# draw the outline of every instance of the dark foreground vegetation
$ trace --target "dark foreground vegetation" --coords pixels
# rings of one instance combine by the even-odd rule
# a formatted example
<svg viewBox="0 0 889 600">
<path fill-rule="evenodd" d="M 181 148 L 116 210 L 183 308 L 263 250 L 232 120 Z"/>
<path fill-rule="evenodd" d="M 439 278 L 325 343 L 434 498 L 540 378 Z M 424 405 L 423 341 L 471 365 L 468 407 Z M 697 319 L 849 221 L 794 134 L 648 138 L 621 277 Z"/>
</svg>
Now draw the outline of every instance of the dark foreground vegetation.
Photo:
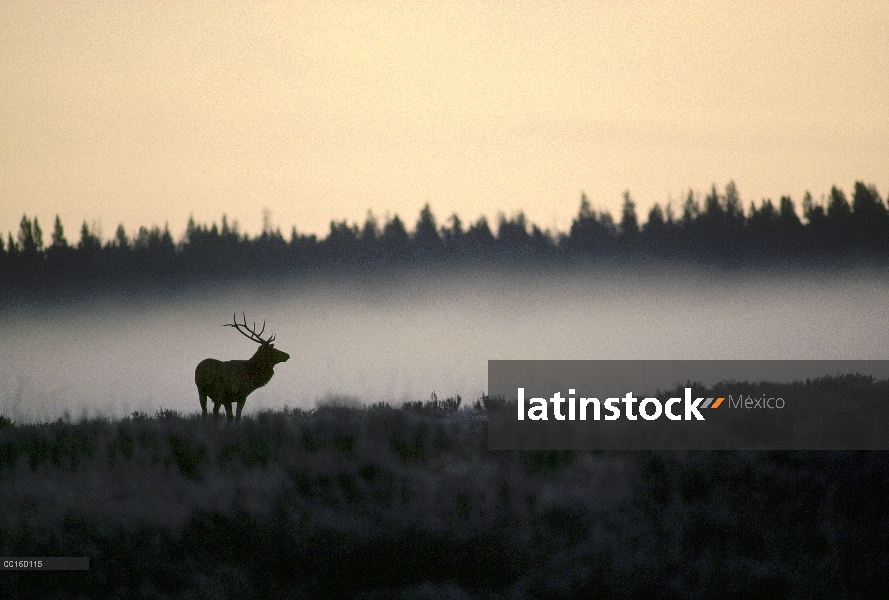
<svg viewBox="0 0 889 600">
<path fill-rule="evenodd" d="M 627 192 L 619 221 L 607 212 L 596 212 L 584 196 L 568 233 L 545 231 L 527 222 L 523 214 L 501 219 L 493 230 L 484 217 L 467 227 L 456 214 L 440 227 L 428 205 L 421 212 L 412 233 L 397 215 L 382 225 L 370 214 L 363 226 L 333 221 L 326 239 L 297 233 L 294 226 L 289 239 L 269 227 L 255 239 L 243 234 L 223 216 L 221 225 L 206 226 L 190 221 L 182 240 L 175 242 L 168 228 L 142 228 L 132 237 L 120 225 L 112 239 L 105 242 L 84 222 L 76 244 L 70 244 L 58 216 L 47 241 L 38 219 L 23 216 L 17 236 L 0 237 L 0 301 L 21 298 L 55 299 L 69 296 L 72 292 L 168 290 L 203 282 L 242 280 L 299 274 L 332 267 L 361 269 L 413 263 L 534 260 L 538 261 L 661 260 L 729 266 L 762 265 L 841 267 L 862 262 L 885 266 L 889 261 L 889 213 L 885 202 L 874 186 L 856 182 L 851 200 L 836 186 L 818 202 L 807 193 L 798 212 L 793 200 L 785 195 L 776 204 L 767 199 L 745 211 L 738 191 L 731 181 L 720 194 L 715 187 L 703 199 L 690 191 L 682 207 L 654 205 L 643 225 L 637 217 L 635 204 Z"/>
<path fill-rule="evenodd" d="M 3 419 L 0 431 L 0 556 L 88 556 L 89 572 L 0 572 L 0 595 L 4 598 L 323 598 L 846 598 L 875 597 L 884 591 L 889 565 L 889 459 L 879 452 L 722 452 L 704 453 L 488 452 L 484 406 L 465 410 L 455 400 L 362 408 L 327 407 L 256 414 L 231 427 L 165 411 L 152 418 L 137 414 L 118 423 L 99 420 L 20 426 Z"/>
</svg>

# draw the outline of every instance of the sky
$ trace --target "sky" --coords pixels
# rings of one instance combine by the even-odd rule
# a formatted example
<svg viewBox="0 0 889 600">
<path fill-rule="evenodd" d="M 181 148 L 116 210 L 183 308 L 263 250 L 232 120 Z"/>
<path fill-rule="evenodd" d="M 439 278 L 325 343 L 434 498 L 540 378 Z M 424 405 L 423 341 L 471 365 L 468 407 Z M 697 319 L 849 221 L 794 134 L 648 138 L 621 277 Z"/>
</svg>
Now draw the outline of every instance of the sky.
<svg viewBox="0 0 889 600">
<path fill-rule="evenodd" d="M 643 221 L 654 202 L 680 207 L 689 188 L 703 193 L 734 180 L 745 203 L 789 194 L 799 204 L 806 189 L 818 199 L 835 185 L 849 191 L 857 179 L 875 185 L 884 198 L 889 190 L 889 2 L 863 2 L 490 1 L 298 2 L 131 2 L 0 0 L 0 233 L 16 232 L 23 213 L 38 217 L 47 239 L 57 213 L 73 243 L 84 220 L 110 239 L 119 223 L 131 234 L 140 226 L 167 225 L 178 240 L 190 215 L 199 223 L 219 222 L 224 213 L 252 236 L 262 229 L 264 211 L 274 228 L 326 235 L 332 220 L 363 223 L 369 210 L 382 220 L 397 214 L 412 228 L 423 205 L 429 204 L 440 223 L 456 212 L 465 223 L 522 213 L 543 229 L 567 231 L 584 192 L 596 209 L 619 214 L 623 192 L 629 190 Z"/>
</svg>

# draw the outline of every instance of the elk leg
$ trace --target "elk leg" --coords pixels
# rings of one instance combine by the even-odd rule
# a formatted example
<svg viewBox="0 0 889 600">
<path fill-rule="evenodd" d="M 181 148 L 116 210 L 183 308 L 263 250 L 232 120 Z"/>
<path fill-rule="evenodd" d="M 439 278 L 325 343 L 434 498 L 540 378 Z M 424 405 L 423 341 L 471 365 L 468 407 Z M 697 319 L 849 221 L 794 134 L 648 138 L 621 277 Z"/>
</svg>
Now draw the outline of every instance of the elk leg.
<svg viewBox="0 0 889 600">
<path fill-rule="evenodd" d="M 199 398 L 200 404 L 202 408 L 202 416 L 205 421 L 207 417 L 207 395 L 204 393 L 199 391 Z"/>
<path fill-rule="evenodd" d="M 246 401 L 246 398 L 238 401 L 236 402 L 237 406 L 236 419 L 239 420 L 241 419 L 241 413 L 244 405 Z"/>
</svg>

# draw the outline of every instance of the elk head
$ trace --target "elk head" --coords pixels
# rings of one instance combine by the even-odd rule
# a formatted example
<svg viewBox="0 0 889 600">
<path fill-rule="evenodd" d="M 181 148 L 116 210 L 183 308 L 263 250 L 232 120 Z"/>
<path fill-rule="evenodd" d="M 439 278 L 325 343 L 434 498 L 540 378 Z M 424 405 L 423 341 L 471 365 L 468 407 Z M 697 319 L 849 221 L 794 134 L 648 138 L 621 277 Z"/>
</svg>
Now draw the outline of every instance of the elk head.
<svg viewBox="0 0 889 600">
<path fill-rule="evenodd" d="M 252 329 L 246 324 L 246 315 L 242 312 L 243 323 L 237 323 L 236 314 L 233 314 L 233 323 L 224 325 L 234 328 L 247 338 L 260 345 L 253 357 L 250 360 L 261 364 L 270 368 L 276 364 L 287 361 L 290 357 L 288 353 L 279 350 L 274 347 L 275 336 L 273 335 L 266 339 L 262 337 L 266 324 L 265 320 L 260 331 L 256 333 L 256 324 L 254 321 Z"/>
</svg>

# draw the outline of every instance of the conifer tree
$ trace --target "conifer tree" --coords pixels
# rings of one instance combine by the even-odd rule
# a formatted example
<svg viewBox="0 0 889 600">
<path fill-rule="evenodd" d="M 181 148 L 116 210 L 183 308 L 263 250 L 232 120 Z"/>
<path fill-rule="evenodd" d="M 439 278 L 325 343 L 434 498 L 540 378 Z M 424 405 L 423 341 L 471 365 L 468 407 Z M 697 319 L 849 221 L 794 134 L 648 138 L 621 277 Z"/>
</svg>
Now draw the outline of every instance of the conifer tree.
<svg viewBox="0 0 889 600">
<path fill-rule="evenodd" d="M 58 249 L 63 248 L 67 248 L 68 244 L 64 234 L 64 230 L 58 214 L 57 213 L 55 220 L 52 236 L 52 247 Z"/>
</svg>

